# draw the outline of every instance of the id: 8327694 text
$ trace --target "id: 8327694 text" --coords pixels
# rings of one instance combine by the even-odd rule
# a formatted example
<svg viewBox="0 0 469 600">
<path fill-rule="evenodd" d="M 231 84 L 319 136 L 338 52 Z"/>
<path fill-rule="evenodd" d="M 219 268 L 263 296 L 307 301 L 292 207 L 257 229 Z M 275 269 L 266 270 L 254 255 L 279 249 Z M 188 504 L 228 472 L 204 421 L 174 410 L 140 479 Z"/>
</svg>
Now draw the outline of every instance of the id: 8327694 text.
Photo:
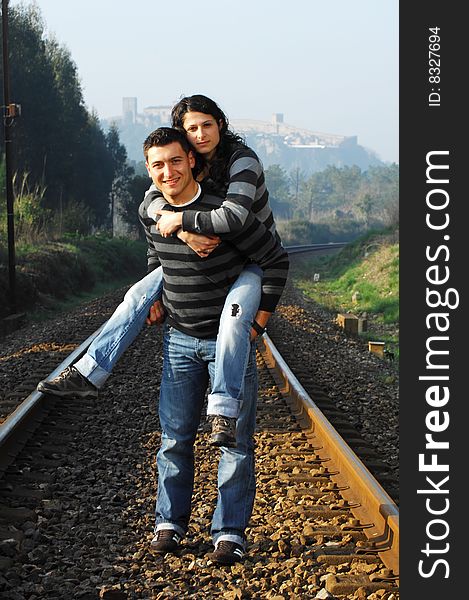
<svg viewBox="0 0 469 600">
<path fill-rule="evenodd" d="M 440 52 L 441 44 L 440 27 L 428 27 L 428 81 L 430 88 L 428 96 L 428 105 L 431 107 L 439 107 L 441 103 L 441 90 L 440 86 L 441 78 L 441 57 Z"/>
</svg>

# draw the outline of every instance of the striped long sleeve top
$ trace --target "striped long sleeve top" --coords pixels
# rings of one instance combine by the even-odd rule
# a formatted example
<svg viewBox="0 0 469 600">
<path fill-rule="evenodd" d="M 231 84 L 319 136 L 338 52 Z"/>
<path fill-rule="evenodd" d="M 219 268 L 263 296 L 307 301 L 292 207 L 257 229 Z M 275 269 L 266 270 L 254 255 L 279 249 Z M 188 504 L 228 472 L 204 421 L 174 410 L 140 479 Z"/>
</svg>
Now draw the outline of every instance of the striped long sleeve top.
<svg viewBox="0 0 469 600">
<path fill-rule="evenodd" d="M 189 335 L 200 338 L 211 338 L 217 335 L 220 317 L 228 291 L 247 263 L 256 262 L 263 271 L 261 303 L 258 309 L 270 312 L 274 311 L 286 282 L 289 264 L 287 253 L 275 236 L 249 211 L 240 231 L 224 235 L 220 244 L 207 258 L 201 258 L 187 245 L 175 236 L 164 237 L 159 234 L 155 221 L 148 213 L 153 200 L 148 194 L 139 207 L 139 216 L 144 228 L 148 244 L 148 258 L 150 271 L 161 264 L 163 271 L 163 293 L 162 300 L 167 312 L 169 324 Z M 202 214 L 219 208 L 224 199 L 203 193 L 189 206 Z M 187 206 L 175 206 L 165 203 L 164 210 L 185 210 Z"/>
<path fill-rule="evenodd" d="M 269 195 L 265 183 L 265 177 L 263 168 L 259 159 L 254 151 L 248 147 L 240 146 L 230 157 L 228 165 L 228 179 L 225 199 L 219 207 L 209 212 L 196 209 L 184 210 L 182 226 L 184 231 L 207 234 L 218 234 L 233 233 L 242 229 L 250 211 L 273 234 L 278 237 L 273 215 L 269 201 Z M 147 192 L 145 198 L 149 195 L 156 203 L 157 209 L 162 209 L 165 201 L 158 189 L 153 184 Z"/>
</svg>

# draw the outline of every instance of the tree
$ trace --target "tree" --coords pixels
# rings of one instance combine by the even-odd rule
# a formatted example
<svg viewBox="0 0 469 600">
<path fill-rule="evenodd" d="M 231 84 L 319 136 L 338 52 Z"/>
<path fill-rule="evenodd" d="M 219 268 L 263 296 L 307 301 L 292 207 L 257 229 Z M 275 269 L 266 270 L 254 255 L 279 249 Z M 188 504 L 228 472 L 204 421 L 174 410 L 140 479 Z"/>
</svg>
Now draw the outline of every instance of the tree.
<svg viewBox="0 0 469 600">
<path fill-rule="evenodd" d="M 357 205 L 362 214 L 364 218 L 365 226 L 368 229 L 370 225 L 370 219 L 371 215 L 374 205 L 374 201 L 370 194 L 366 193 L 358 200 Z"/>
<path fill-rule="evenodd" d="M 147 176 L 139 175 L 135 175 L 129 180 L 127 188 L 127 194 L 121 207 L 121 213 L 123 218 L 134 231 L 138 232 L 138 236 L 142 239 L 144 239 L 144 233 L 138 217 L 138 208 L 144 197 L 145 193 L 148 189 L 151 182 Z"/>
<path fill-rule="evenodd" d="M 45 179 L 45 172 L 49 162 L 55 163 L 56 155 L 53 142 L 57 132 L 57 124 L 52 117 L 59 114 L 61 103 L 57 92 L 53 70 L 46 54 L 45 44 L 43 40 L 44 26 L 38 9 L 34 6 L 9 8 L 9 38 L 11 99 L 22 106 L 22 116 L 15 121 L 14 136 L 14 168 L 29 173 L 31 180 L 37 183 Z M 3 142 L 3 130 L 1 134 Z"/>
<path fill-rule="evenodd" d="M 106 136 L 106 143 L 113 170 L 113 180 L 110 195 L 110 212 L 112 220 L 112 230 L 114 235 L 114 223 L 117 217 L 123 217 L 126 221 L 125 216 L 126 212 L 122 207 L 126 205 L 131 201 L 131 197 L 129 188 L 131 179 L 134 175 L 134 171 L 127 161 L 127 153 L 125 147 L 120 143 L 118 130 L 115 124 L 112 124 Z"/>
<path fill-rule="evenodd" d="M 269 198 L 273 212 L 276 217 L 290 218 L 292 213 L 292 209 L 290 191 L 290 181 L 287 173 L 279 164 L 275 164 L 268 167 L 265 171 L 266 186 L 269 192 Z"/>
<path fill-rule="evenodd" d="M 97 115 L 89 112 L 85 106 L 77 69 L 68 49 L 45 35 L 44 25 L 38 8 L 34 5 L 26 7 L 21 5 L 9 10 L 10 36 L 11 96 L 15 103 L 21 104 L 23 114 L 15 123 L 13 146 L 15 153 L 14 170 L 18 171 L 20 179 L 26 172 L 31 186 L 40 185 L 45 191 L 43 202 L 46 207 L 58 212 L 73 206 L 84 206 L 95 226 L 102 226 L 109 217 L 109 198 L 116 176 L 123 177 L 126 163 L 125 149 L 119 144 L 117 134 L 113 131 L 109 140 L 102 130 Z"/>
</svg>

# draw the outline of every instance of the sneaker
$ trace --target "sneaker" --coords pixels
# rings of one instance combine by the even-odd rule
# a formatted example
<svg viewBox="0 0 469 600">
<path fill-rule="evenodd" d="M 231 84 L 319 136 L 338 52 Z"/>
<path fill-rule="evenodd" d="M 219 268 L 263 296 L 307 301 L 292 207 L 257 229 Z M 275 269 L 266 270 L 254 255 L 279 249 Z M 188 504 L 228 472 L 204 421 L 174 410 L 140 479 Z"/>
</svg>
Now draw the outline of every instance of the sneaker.
<svg viewBox="0 0 469 600">
<path fill-rule="evenodd" d="M 210 444 L 215 446 L 236 447 L 236 418 L 232 418 L 219 415 L 211 416 L 212 426 L 212 430 L 210 438 Z"/>
<path fill-rule="evenodd" d="M 241 562 L 244 556 L 244 551 L 241 545 L 235 542 L 225 540 L 221 540 L 216 543 L 215 550 L 212 552 L 207 554 L 207 558 L 216 563 L 226 565 L 231 565 L 237 562 Z"/>
<path fill-rule="evenodd" d="M 74 366 L 69 366 L 56 377 L 50 381 L 45 380 L 40 382 L 37 386 L 37 390 L 43 393 L 61 396 L 75 396 L 82 397 L 91 396 L 97 399 L 98 395 L 98 389 L 90 383 Z"/>
<path fill-rule="evenodd" d="M 154 537 L 151 542 L 152 548 L 157 552 L 162 554 L 169 553 L 174 553 L 178 548 L 182 538 L 174 529 L 161 529 L 156 532 Z"/>
</svg>

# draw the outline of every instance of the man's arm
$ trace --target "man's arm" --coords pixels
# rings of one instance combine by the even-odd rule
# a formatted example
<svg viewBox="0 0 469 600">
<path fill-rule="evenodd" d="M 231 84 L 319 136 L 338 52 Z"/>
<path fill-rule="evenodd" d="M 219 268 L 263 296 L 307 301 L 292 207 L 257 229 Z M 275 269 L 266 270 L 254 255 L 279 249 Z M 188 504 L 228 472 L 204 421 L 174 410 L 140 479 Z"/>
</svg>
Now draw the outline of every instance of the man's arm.
<svg viewBox="0 0 469 600">
<path fill-rule="evenodd" d="M 147 243 L 147 271 L 150 272 L 160 266 L 158 254 L 154 245 L 151 228 L 155 226 L 153 219 L 150 218 L 148 214 L 148 207 L 152 200 L 147 194 L 139 207 L 138 212 L 139 219 L 143 227 Z"/>
</svg>

